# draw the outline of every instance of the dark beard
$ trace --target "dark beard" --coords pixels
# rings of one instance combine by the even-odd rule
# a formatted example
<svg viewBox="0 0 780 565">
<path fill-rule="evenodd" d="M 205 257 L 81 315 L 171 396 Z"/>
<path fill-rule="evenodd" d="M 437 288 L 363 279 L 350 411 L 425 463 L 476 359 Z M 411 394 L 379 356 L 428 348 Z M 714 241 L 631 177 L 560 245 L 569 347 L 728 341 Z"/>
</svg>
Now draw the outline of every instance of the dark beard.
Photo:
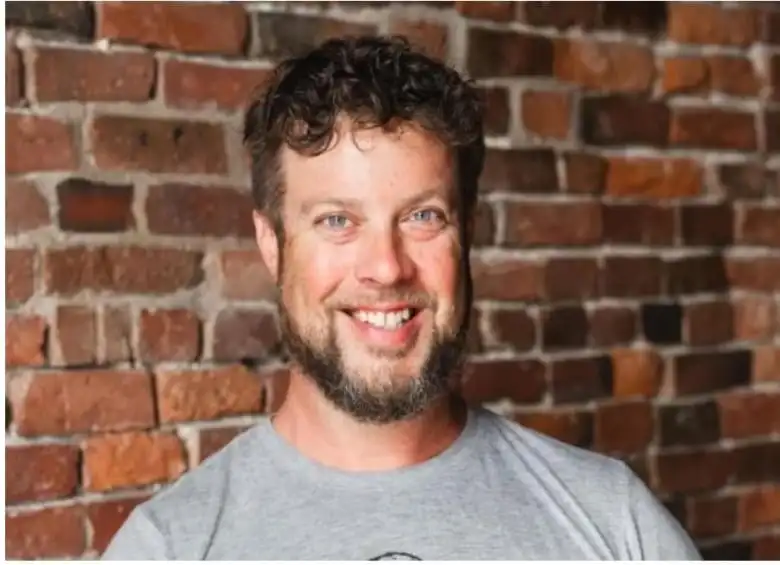
<svg viewBox="0 0 780 565">
<path fill-rule="evenodd" d="M 300 334 L 284 306 L 280 304 L 279 309 L 282 340 L 291 359 L 307 377 L 313 380 L 326 398 L 338 408 L 359 422 L 377 424 L 383 424 L 405 420 L 421 413 L 434 402 L 449 393 L 463 363 L 466 337 L 469 323 L 469 308 L 465 312 L 461 326 L 454 336 L 448 339 L 436 334 L 428 356 L 419 374 L 401 385 L 384 388 L 372 388 L 364 382 L 348 376 L 333 331 L 329 335 L 329 341 L 324 348 L 316 348 Z"/>
</svg>

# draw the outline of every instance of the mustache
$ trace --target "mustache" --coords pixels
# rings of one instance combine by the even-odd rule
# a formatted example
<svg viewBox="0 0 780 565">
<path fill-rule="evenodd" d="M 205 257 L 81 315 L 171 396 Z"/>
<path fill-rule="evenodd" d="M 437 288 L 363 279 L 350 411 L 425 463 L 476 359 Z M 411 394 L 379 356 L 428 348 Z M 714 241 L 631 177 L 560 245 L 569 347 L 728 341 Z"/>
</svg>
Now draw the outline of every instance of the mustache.
<svg viewBox="0 0 780 565">
<path fill-rule="evenodd" d="M 417 291 L 402 292 L 394 291 L 377 293 L 341 300 L 337 299 L 329 303 L 328 306 L 335 309 L 344 310 L 352 310 L 376 304 L 397 303 L 403 303 L 414 309 L 420 309 L 429 308 L 435 305 L 435 301 L 430 295 Z"/>
</svg>

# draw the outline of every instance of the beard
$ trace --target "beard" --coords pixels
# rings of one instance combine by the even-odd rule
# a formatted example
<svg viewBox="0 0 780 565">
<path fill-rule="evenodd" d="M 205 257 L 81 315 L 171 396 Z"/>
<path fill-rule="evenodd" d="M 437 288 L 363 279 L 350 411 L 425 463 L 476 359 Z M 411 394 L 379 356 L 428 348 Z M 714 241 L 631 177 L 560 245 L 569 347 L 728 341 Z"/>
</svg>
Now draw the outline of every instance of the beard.
<svg viewBox="0 0 780 565">
<path fill-rule="evenodd" d="M 345 363 L 342 351 L 337 341 L 334 320 L 331 315 L 327 336 L 322 344 L 316 344 L 302 332 L 281 300 L 279 306 L 282 340 L 291 359 L 335 407 L 361 423 L 384 424 L 405 420 L 421 413 L 434 402 L 448 394 L 452 389 L 465 357 L 465 345 L 469 324 L 470 307 L 465 308 L 460 326 L 448 336 L 434 327 L 427 354 L 417 374 L 404 379 L 387 378 L 375 383 L 349 371 Z"/>
</svg>

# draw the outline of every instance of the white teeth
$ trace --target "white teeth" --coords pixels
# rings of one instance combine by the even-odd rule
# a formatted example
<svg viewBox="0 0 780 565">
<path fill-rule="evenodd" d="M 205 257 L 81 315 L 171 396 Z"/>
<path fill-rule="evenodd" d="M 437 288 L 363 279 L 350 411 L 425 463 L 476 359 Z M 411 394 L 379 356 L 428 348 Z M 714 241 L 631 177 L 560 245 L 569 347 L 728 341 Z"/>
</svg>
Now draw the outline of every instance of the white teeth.
<svg viewBox="0 0 780 565">
<path fill-rule="evenodd" d="M 385 312 L 358 310 L 354 312 L 354 316 L 358 319 L 375 327 L 388 330 L 393 330 L 398 328 L 404 323 L 410 319 L 412 315 L 411 308 L 398 311 L 390 312 Z"/>
</svg>

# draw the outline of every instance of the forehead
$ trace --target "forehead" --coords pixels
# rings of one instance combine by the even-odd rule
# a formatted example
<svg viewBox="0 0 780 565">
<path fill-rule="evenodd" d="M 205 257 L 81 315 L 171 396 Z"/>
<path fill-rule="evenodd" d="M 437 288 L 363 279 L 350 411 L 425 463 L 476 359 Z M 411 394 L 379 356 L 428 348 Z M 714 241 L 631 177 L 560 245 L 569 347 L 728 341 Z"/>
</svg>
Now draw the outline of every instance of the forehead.
<svg viewBox="0 0 780 565">
<path fill-rule="evenodd" d="M 402 201 L 420 192 L 438 189 L 443 197 L 451 198 L 454 184 L 453 158 L 450 149 L 432 134 L 410 124 L 388 131 L 376 128 L 354 130 L 342 124 L 326 152 L 316 156 L 305 156 L 285 147 L 282 152 L 281 160 L 285 199 L 292 204 L 319 198 L 346 198 L 368 202 L 373 201 L 391 206 L 394 201 Z"/>
</svg>

